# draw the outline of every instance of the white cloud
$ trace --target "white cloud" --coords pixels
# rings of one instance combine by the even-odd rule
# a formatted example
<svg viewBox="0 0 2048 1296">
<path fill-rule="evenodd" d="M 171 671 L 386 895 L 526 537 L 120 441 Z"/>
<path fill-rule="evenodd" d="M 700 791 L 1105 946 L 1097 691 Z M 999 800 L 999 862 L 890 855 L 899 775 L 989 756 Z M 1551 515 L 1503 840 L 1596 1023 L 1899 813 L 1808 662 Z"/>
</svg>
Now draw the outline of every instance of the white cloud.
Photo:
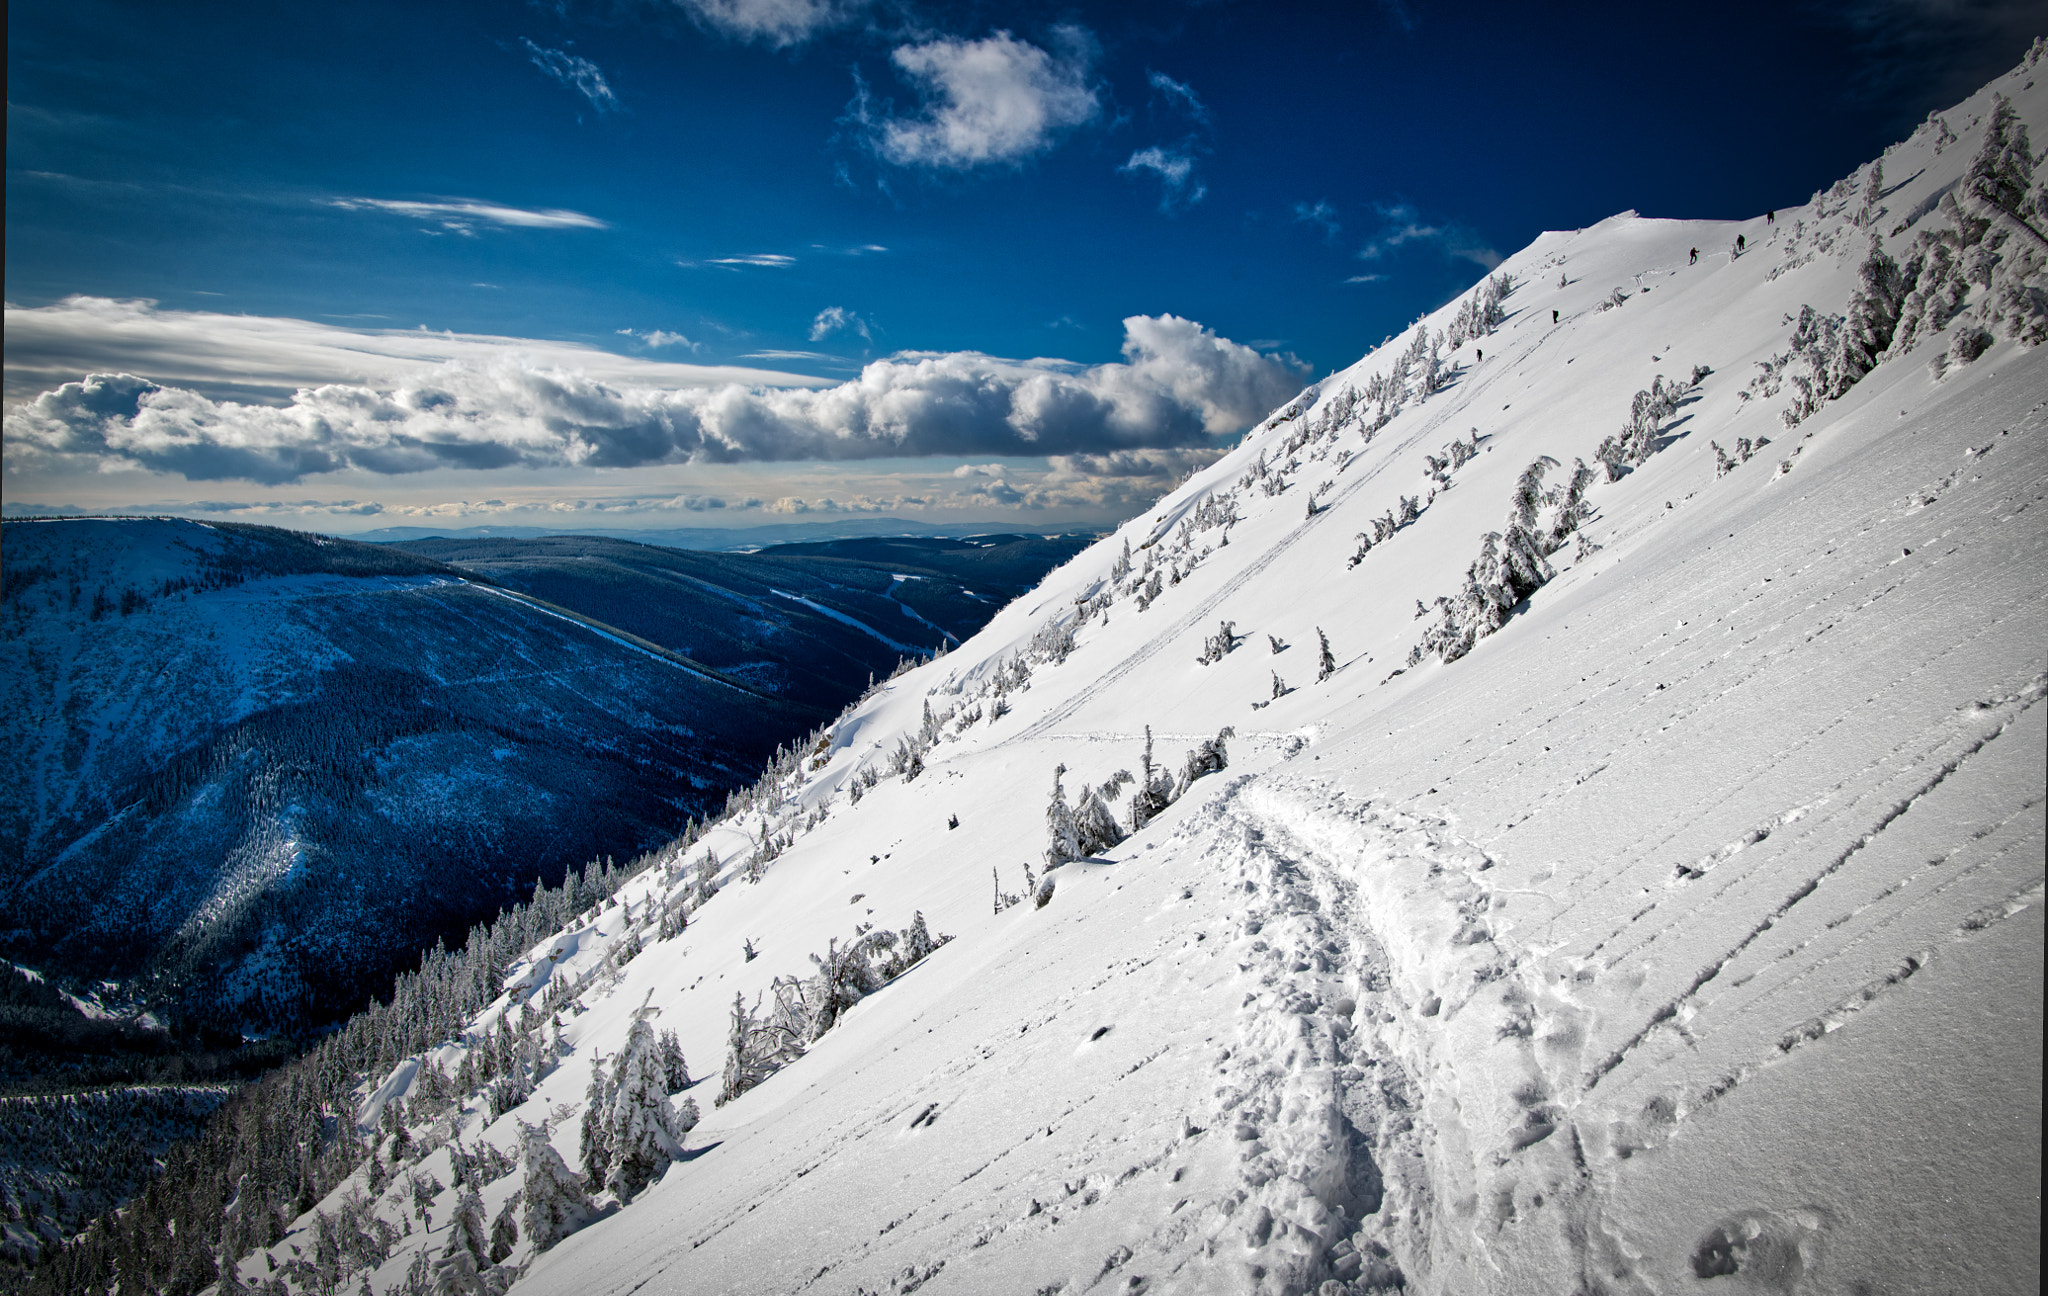
<svg viewBox="0 0 2048 1296">
<path fill-rule="evenodd" d="M 1153 478 L 1177 480 L 1216 461 L 1225 451 L 1217 447 L 1191 447 L 1187 448 L 1151 448 L 1116 451 L 1106 454 L 1052 456 L 1050 460 L 1054 478 Z"/>
<path fill-rule="evenodd" d="M 796 264 L 796 257 L 783 254 L 760 253 L 708 259 L 707 264 L 736 267 L 785 268 Z"/>
<path fill-rule="evenodd" d="M 922 102 L 919 115 L 870 121 L 864 94 L 853 114 L 870 127 L 876 153 L 894 165 L 963 170 L 989 164 L 1019 162 L 1050 147 L 1058 133 L 1093 120 L 1100 111 L 1100 99 L 1087 80 L 1093 50 L 1091 37 L 1079 27 L 1062 27 L 1055 31 L 1058 55 L 1002 31 L 982 40 L 943 39 L 895 48 L 891 58 L 903 76 L 917 88 Z"/>
<path fill-rule="evenodd" d="M 641 332 L 627 328 L 616 330 L 619 335 L 637 338 L 648 348 L 678 347 L 693 351 L 703 350 L 702 344 L 693 341 L 683 334 L 657 329 Z"/>
<path fill-rule="evenodd" d="M 362 198 L 337 198 L 329 201 L 333 206 L 350 210 L 372 210 L 407 216 L 435 223 L 456 232 L 471 233 L 478 222 L 514 227 L 554 229 L 607 229 L 607 223 L 595 217 L 566 209 L 525 209 L 471 199 L 430 202 Z"/>
<path fill-rule="evenodd" d="M 512 356 L 534 367 L 573 370 L 601 382 L 682 387 L 741 383 L 753 385 L 819 385 L 817 378 L 741 366 L 699 366 L 617 355 L 577 343 L 391 328 L 355 328 L 295 319 L 156 309 L 154 302 L 80 297 L 42 308 L 6 307 L 6 399 L 10 404 L 86 373 L 120 371 L 218 396 L 281 400 L 297 389 L 337 383 L 389 388 L 452 365 L 484 366 Z"/>
<path fill-rule="evenodd" d="M 990 477 L 1003 477 L 1006 473 L 1006 466 L 998 461 L 981 464 L 962 464 L 953 469 L 952 475 L 957 478 Z"/>
<path fill-rule="evenodd" d="M 532 62 L 544 73 L 561 84 L 579 92 L 601 113 L 620 110 L 621 105 L 600 68 L 590 60 L 556 49 L 539 46 L 529 39 L 520 38 Z"/>
<path fill-rule="evenodd" d="M 1323 229 L 1327 239 L 1334 239 L 1341 230 L 1335 207 L 1326 200 L 1319 200 L 1314 203 L 1296 202 L 1292 208 L 1297 222 L 1312 223 Z"/>
<path fill-rule="evenodd" d="M 1205 126 L 1210 124 L 1210 115 L 1207 108 L 1189 85 L 1157 71 L 1150 71 L 1148 75 L 1148 82 L 1169 104 L 1177 106 L 1196 122 Z"/>
<path fill-rule="evenodd" d="M 832 306 L 819 312 L 812 322 L 809 334 L 810 341 L 819 341 L 837 332 L 852 332 L 871 343 L 873 339 L 868 323 L 858 315 L 844 307 Z"/>
<path fill-rule="evenodd" d="M 602 378 L 572 366 L 539 363 L 506 350 L 414 369 L 397 383 L 336 382 L 301 388 L 282 406 L 249 405 L 121 373 L 99 373 L 60 386 L 8 411 L 5 430 L 13 463 L 52 468 L 139 468 L 199 480 L 238 479 L 279 484 L 346 467 L 385 475 L 443 468 L 565 467 L 622 468 L 664 463 L 867 459 L 933 455 L 1104 455 L 1120 450 L 1196 445 L 1245 427 L 1296 392 L 1304 366 L 1256 353 L 1189 320 L 1168 316 L 1126 318 L 1123 362 L 1091 366 L 1051 360 L 1011 361 L 972 352 L 903 354 L 869 364 L 851 381 L 815 390 L 744 385 L 678 387 Z M 628 359 L 595 353 L 617 375 Z M 10 349 L 17 316 L 36 312 L 9 311 Z"/>
<path fill-rule="evenodd" d="M 745 41 L 757 41 L 778 48 L 803 43 L 821 32 L 845 24 L 867 7 L 867 0 L 676 0 L 700 25 Z"/>
<path fill-rule="evenodd" d="M 1197 164 L 1190 141 L 1174 149 L 1154 146 L 1135 151 L 1118 170 L 1129 175 L 1148 170 L 1157 175 L 1162 182 L 1161 211 L 1171 211 L 1177 206 L 1190 206 L 1200 201 L 1206 195 L 1206 187 L 1195 178 Z"/>
<path fill-rule="evenodd" d="M 1361 247 L 1358 253 L 1360 260 L 1377 261 L 1391 251 L 1412 243 L 1433 245 L 1446 256 L 1470 261 L 1490 271 L 1499 265 L 1504 258 L 1474 232 L 1459 225 L 1442 226 L 1421 224 L 1414 206 L 1404 203 L 1380 206 L 1380 213 L 1387 223 L 1376 237 Z"/>
</svg>

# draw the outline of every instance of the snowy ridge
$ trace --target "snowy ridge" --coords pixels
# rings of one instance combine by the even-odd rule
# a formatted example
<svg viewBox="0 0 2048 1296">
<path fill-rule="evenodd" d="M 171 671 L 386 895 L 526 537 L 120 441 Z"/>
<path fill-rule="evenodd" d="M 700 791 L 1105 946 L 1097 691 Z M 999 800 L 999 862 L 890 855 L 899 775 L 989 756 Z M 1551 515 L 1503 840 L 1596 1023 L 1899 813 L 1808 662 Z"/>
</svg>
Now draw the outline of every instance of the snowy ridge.
<svg viewBox="0 0 2048 1296">
<path fill-rule="evenodd" d="M 862 928 L 956 937 L 871 983 L 763 1079 L 715 1106 L 716 1079 L 687 1089 L 702 1116 L 659 1181 L 543 1251 L 523 1235 L 474 1280 L 526 1292 L 1679 1291 L 1725 1276 L 1727 1291 L 2036 1290 L 2048 612 L 2048 368 L 2033 345 L 2042 259 L 2010 228 L 1974 280 L 1923 276 L 1886 309 L 1920 331 L 1852 374 L 1873 285 L 1872 234 L 1901 263 L 1980 153 L 1996 90 L 2040 136 L 2048 110 L 2031 61 L 1886 153 L 1892 188 L 1857 176 L 1767 223 L 1613 219 L 1540 238 L 1485 284 L 1305 394 L 1143 516 L 1065 565 L 957 650 L 887 681 L 697 840 L 677 843 L 605 907 L 534 949 L 461 1043 L 361 1087 L 381 1118 L 401 1098 L 412 1150 L 373 1208 L 406 1233 L 364 1272 L 373 1292 L 418 1290 L 463 1245 L 450 1220 L 518 1218 L 521 1173 L 477 1170 L 476 1148 L 519 1154 L 523 1122 L 577 1166 L 579 1124 L 648 1010 L 701 1074 L 718 1072 L 739 1003 L 765 1010 Z M 1076 820 L 1107 804 L 1124 832 L 1148 725 L 1176 800 L 1128 836 L 1045 857 L 1056 766 Z M 462 1071 L 513 1034 L 543 1042 L 526 1099 L 497 1115 L 476 1091 L 412 1107 L 418 1074 Z M 1230 726 L 1228 769 L 1170 781 L 1184 754 Z M 1454 661 L 1413 654 L 1431 623 L 1471 630 Z M 1543 455 L 1559 465 L 1522 507 L 1515 491 Z M 311 1256 L 309 1215 L 270 1254 Z M 335 1218 L 358 1176 L 319 1206 Z"/>
</svg>

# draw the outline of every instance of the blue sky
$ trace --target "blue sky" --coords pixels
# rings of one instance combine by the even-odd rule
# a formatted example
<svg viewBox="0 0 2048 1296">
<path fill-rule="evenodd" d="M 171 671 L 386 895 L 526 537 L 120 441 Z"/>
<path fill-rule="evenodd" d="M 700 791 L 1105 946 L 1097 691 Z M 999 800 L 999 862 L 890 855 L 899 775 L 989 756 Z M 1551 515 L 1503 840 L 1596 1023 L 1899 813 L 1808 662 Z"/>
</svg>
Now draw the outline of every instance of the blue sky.
<svg viewBox="0 0 2048 1296">
<path fill-rule="evenodd" d="M 10 7 L 7 232 L 7 507 L 188 507 L 338 530 L 423 520 L 662 526 L 862 510 L 930 521 L 1104 522 L 1134 510 L 1304 380 L 1349 362 L 1546 229 L 1582 226 L 1627 208 L 1673 217 L 1739 217 L 1800 202 L 2016 60 L 2046 24 L 2041 4 L 1651 5 L 911 4 L 826 0 L 624 0 L 328 7 L 20 0 Z"/>
</svg>

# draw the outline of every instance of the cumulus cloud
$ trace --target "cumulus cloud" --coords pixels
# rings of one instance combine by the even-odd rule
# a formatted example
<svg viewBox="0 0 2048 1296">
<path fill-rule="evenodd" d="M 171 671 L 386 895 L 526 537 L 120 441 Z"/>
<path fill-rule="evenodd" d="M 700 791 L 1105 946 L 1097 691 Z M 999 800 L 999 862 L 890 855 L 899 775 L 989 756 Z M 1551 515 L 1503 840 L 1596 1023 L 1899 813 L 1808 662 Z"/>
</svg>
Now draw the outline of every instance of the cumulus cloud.
<svg viewBox="0 0 2048 1296">
<path fill-rule="evenodd" d="M 621 105 L 600 68 L 592 61 L 561 50 L 540 46 L 529 39 L 522 38 L 521 42 L 535 66 L 557 82 L 582 94 L 600 113 L 618 111 Z"/>
<path fill-rule="evenodd" d="M 868 6 L 866 0 L 677 0 L 678 5 L 703 27 L 745 41 L 756 41 L 777 48 L 800 44 L 823 32 L 849 22 Z"/>
<path fill-rule="evenodd" d="M 770 385 L 821 385 L 816 378 L 742 366 L 702 366 L 615 355 L 582 344 L 392 328 L 354 328 L 294 319 L 158 309 L 153 302 L 79 296 L 42 308 L 6 307 L 5 396 L 10 405 L 81 374 L 123 372 L 212 395 L 277 402 L 300 388 L 340 383 L 390 388 L 448 365 L 488 365 L 511 355 L 536 368 L 574 370 L 601 382 L 663 386 Z"/>
<path fill-rule="evenodd" d="M 1175 148 L 1149 147 L 1135 151 L 1119 171 L 1128 174 L 1150 171 L 1162 181 L 1161 210 L 1168 211 L 1199 202 L 1206 195 L 1206 187 L 1196 179 L 1196 163 L 1191 140 Z"/>
<path fill-rule="evenodd" d="M 1055 29 L 1056 54 L 1001 30 L 981 41 L 946 38 L 895 48 L 891 61 L 920 94 L 921 111 L 913 116 L 874 115 L 867 102 L 864 87 L 851 115 L 868 127 L 873 148 L 884 159 L 899 166 L 962 170 L 990 164 L 1020 162 L 1050 147 L 1060 133 L 1095 119 L 1101 106 L 1096 90 L 1087 83 L 1094 45 L 1086 32 L 1075 26 Z"/>
<path fill-rule="evenodd" d="M 607 229 L 607 223 L 589 215 L 565 209 L 526 209 L 474 199 L 461 199 L 433 202 L 344 197 L 328 200 L 332 206 L 348 210 L 387 212 L 426 221 L 458 233 L 473 234 L 475 225 L 480 222 L 510 227 L 553 229 Z"/>
<path fill-rule="evenodd" d="M 97 373 L 41 393 L 5 416 L 9 454 L 16 462 L 147 469 L 197 480 L 239 479 L 278 484 L 346 467 L 389 475 L 441 468 L 564 467 L 623 468 L 665 463 L 867 459 L 931 455 L 1072 455 L 1196 445 L 1242 429 L 1295 392 L 1304 367 L 1224 339 L 1193 321 L 1168 315 L 1125 319 L 1124 360 L 1092 367 L 1054 360 L 1010 361 L 974 352 L 908 353 L 869 363 L 854 380 L 818 389 L 766 388 L 739 383 L 681 388 L 604 380 L 585 372 L 502 356 L 487 362 L 450 361 L 391 385 L 340 382 L 301 388 L 281 407 L 220 400 L 125 373 Z"/>
<path fill-rule="evenodd" d="M 638 339 L 651 350 L 666 347 L 678 347 L 692 351 L 701 350 L 702 345 L 679 333 L 657 329 L 641 332 L 629 328 L 617 330 L 618 334 Z"/>
<path fill-rule="evenodd" d="M 819 312 L 812 322 L 809 334 L 810 341 L 819 341 L 838 332 L 851 332 L 871 343 L 873 339 L 868 323 L 858 315 L 844 307 L 830 306 Z"/>
</svg>

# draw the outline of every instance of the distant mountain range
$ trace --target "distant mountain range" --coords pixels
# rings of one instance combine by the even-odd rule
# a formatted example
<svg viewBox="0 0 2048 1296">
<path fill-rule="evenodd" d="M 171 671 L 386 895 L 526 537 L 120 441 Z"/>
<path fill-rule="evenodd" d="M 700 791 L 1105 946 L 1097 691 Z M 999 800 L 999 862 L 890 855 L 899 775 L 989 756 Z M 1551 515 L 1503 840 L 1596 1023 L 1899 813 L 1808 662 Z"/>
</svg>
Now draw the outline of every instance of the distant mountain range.
<svg viewBox="0 0 2048 1296">
<path fill-rule="evenodd" d="M 936 524 L 893 517 L 846 517 L 824 522 L 780 523 L 738 527 L 684 527 L 653 529 L 613 528 L 581 528 L 572 533 L 543 527 L 482 525 L 450 528 L 403 526 L 379 528 L 354 534 L 352 538 L 371 543 L 393 543 L 435 538 L 468 539 L 496 538 L 533 539 L 561 537 L 569 534 L 615 538 L 649 545 L 696 550 L 746 551 L 795 543 L 811 543 L 852 538 L 960 538 L 982 536 L 990 530 L 989 522 Z"/>
<path fill-rule="evenodd" d="M 696 554 L 592 536 L 370 544 L 249 525 L 141 518 L 6 522 L 0 729 L 17 774 L 0 787 L 0 954 L 46 975 L 89 1015 L 170 1024 L 190 1049 L 316 1026 L 350 1011 L 438 939 L 453 939 L 511 899 L 600 855 L 635 853 L 718 806 L 769 758 L 909 657 L 964 636 L 1089 539 L 836 541 L 779 554 Z M 71 1025 L 54 1021 L 1 1047 L 0 1079 L 79 1065 Z"/>
</svg>

